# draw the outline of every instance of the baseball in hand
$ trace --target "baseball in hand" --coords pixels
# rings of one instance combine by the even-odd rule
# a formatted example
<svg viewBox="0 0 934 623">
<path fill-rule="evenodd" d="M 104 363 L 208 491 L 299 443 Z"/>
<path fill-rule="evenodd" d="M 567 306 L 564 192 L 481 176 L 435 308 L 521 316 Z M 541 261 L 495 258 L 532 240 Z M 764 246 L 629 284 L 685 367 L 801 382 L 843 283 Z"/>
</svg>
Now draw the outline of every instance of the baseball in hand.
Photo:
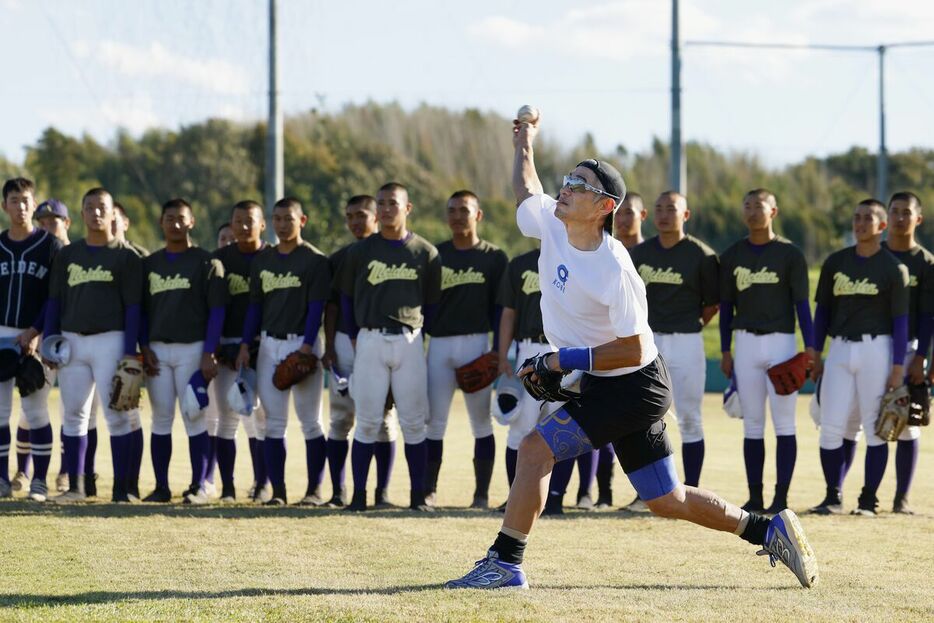
<svg viewBox="0 0 934 623">
<path fill-rule="evenodd" d="M 520 123 L 527 123 L 533 125 L 537 123 L 540 117 L 540 114 L 538 109 L 530 105 L 524 105 L 519 108 L 516 117 Z"/>
</svg>

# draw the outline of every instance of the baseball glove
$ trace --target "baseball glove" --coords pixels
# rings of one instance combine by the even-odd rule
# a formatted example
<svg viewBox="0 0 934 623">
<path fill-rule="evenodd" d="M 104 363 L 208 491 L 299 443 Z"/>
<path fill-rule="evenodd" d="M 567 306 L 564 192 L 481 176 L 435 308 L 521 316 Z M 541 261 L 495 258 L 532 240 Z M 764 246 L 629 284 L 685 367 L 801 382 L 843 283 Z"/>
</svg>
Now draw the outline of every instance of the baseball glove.
<svg viewBox="0 0 934 623">
<path fill-rule="evenodd" d="M 113 377 L 109 403 L 110 408 L 117 411 L 127 411 L 138 408 L 140 399 L 141 390 L 144 379 L 144 370 L 141 355 L 124 356 L 118 364 L 116 371 Z"/>
<path fill-rule="evenodd" d="M 281 362 L 276 367 L 273 376 L 273 383 L 276 388 L 283 391 L 300 382 L 316 370 L 318 363 L 318 359 L 316 355 L 312 354 L 307 354 L 300 351 L 293 351 Z"/>
<path fill-rule="evenodd" d="M 22 398 L 24 398 L 43 388 L 46 383 L 45 369 L 41 362 L 34 356 L 28 355 L 21 360 L 19 368 L 16 375 L 16 385 Z"/>
<path fill-rule="evenodd" d="M 498 355 L 493 352 L 488 352 L 455 370 L 457 385 L 464 393 L 473 393 L 485 388 L 493 383 L 498 376 L 499 360 Z"/>
<path fill-rule="evenodd" d="M 525 360 L 520 367 L 520 370 L 527 367 L 531 367 L 533 371 L 522 377 L 522 383 L 527 393 L 537 401 L 560 402 L 566 402 L 580 397 L 580 394 L 563 387 L 561 382 L 566 373 L 552 370 L 547 366 L 547 357 L 552 353 L 545 353 Z M 534 375 L 537 379 L 533 380 Z"/>
<path fill-rule="evenodd" d="M 910 400 L 910 404 L 908 422 L 908 426 L 925 426 L 929 425 L 930 419 L 930 402 L 931 384 L 929 380 L 926 380 L 919 384 L 909 384 L 908 389 Z"/>
<path fill-rule="evenodd" d="M 895 441 L 908 424 L 910 405 L 911 401 L 908 388 L 903 385 L 888 391 L 883 395 L 880 405 L 880 412 L 876 422 L 875 431 L 876 435 L 886 441 Z"/>
<path fill-rule="evenodd" d="M 802 352 L 785 361 L 768 368 L 767 373 L 778 395 L 789 395 L 799 390 L 804 384 L 807 379 L 808 372 L 812 366 L 811 358 L 807 354 Z"/>
</svg>

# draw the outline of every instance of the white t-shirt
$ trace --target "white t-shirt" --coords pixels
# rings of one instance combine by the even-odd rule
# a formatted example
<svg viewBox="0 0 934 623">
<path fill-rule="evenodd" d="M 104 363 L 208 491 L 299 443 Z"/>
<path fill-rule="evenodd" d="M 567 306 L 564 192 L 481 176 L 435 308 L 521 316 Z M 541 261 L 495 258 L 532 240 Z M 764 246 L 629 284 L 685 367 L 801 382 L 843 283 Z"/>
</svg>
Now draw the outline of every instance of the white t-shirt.
<svg viewBox="0 0 934 623">
<path fill-rule="evenodd" d="M 646 289 L 642 280 L 636 271 L 628 252 L 621 243 L 604 232 L 600 246 L 595 251 L 580 251 L 569 243 L 566 226 L 553 214 L 557 201 L 548 195 L 535 195 L 525 200 L 517 209 L 517 221 L 520 231 L 526 236 L 541 239 L 541 251 L 538 263 L 541 293 L 541 307 L 545 334 L 551 344 L 557 347 L 595 347 L 621 338 L 645 333 L 651 338 L 638 366 L 588 372 L 596 376 L 615 376 L 636 371 L 654 360 L 658 353 L 648 321 Z"/>
</svg>

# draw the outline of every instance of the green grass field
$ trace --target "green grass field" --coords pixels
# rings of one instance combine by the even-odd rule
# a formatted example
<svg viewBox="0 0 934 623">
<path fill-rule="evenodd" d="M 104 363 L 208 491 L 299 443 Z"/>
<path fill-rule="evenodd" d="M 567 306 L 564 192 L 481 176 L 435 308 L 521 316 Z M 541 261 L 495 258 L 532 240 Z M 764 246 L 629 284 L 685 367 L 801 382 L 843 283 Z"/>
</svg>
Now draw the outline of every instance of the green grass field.
<svg viewBox="0 0 934 623">
<path fill-rule="evenodd" d="M 917 516 L 907 517 L 884 513 L 877 517 L 802 517 L 821 567 L 821 584 L 813 590 L 800 589 L 794 576 L 781 566 L 774 569 L 750 545 L 731 535 L 706 531 L 690 524 L 623 513 L 570 511 L 562 518 L 540 520 L 531 539 L 525 565 L 533 590 L 521 593 L 450 592 L 439 589 L 441 581 L 464 574 L 490 543 L 502 521 L 497 513 L 466 510 L 473 488 L 470 455 L 472 444 L 462 401 L 457 397 L 449 428 L 439 499 L 444 508 L 432 515 L 396 510 L 353 515 L 337 511 L 299 508 L 271 509 L 249 505 L 190 508 L 179 505 L 113 505 L 102 503 L 62 507 L 14 501 L 0 501 L 0 558 L 4 567 L 0 591 L 0 621 L 114 621 L 133 620 L 256 621 L 260 620 L 399 621 L 833 621 L 934 621 L 931 573 L 934 568 L 934 482 L 928 475 L 934 463 L 934 447 L 926 437 L 911 498 Z M 747 495 L 741 453 L 741 423 L 722 415 L 717 394 L 706 396 L 707 457 L 702 484 L 741 504 Z M 799 458 L 791 495 L 792 508 L 802 511 L 823 497 L 816 432 L 807 415 L 807 398 L 799 401 Z M 290 493 L 295 500 L 305 486 L 303 446 L 296 426 L 289 431 Z M 172 468 L 172 485 L 178 493 L 187 479 L 187 446 L 178 424 Z M 491 499 L 498 504 L 508 493 L 501 459 L 506 430 L 497 426 L 497 467 Z M 862 446 L 844 492 L 848 509 L 854 505 L 863 477 Z M 407 472 L 400 448 L 391 490 L 395 501 L 407 500 Z M 101 491 L 109 494 L 109 447 L 103 434 L 98 452 Z M 241 494 L 249 484 L 249 458 L 243 438 L 237 472 Z M 627 503 L 634 493 L 620 470 L 614 482 L 616 503 Z M 888 512 L 894 487 L 892 458 L 879 496 Z M 766 488 L 774 482 L 774 444 L 768 443 Z M 143 490 L 153 485 L 146 451 Z"/>
</svg>

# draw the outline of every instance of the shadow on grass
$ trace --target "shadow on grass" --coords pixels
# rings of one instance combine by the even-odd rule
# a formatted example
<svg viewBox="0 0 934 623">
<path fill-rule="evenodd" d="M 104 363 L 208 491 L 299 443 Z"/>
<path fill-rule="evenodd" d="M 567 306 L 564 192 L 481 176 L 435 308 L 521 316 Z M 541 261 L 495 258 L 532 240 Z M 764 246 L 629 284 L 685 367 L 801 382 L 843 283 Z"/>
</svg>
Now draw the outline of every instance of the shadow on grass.
<svg viewBox="0 0 934 623">
<path fill-rule="evenodd" d="M 69 595 L 0 594 L 0 608 L 25 608 L 104 604 L 140 600 L 150 601 L 167 600 L 223 599 L 242 597 L 270 597 L 348 595 L 392 595 L 443 590 L 440 583 L 372 588 L 294 588 L 290 589 L 250 588 L 203 592 L 170 590 L 121 592 L 109 591 L 92 591 Z M 622 585 L 535 585 L 536 590 L 640 590 L 683 591 L 733 590 L 754 591 L 801 590 L 796 587 L 739 587 L 732 585 L 627 584 Z M 465 591 L 463 595 L 476 595 Z"/>
<path fill-rule="evenodd" d="M 492 509 L 482 510 L 454 507 L 437 507 L 434 512 L 416 512 L 404 507 L 353 512 L 342 509 L 291 505 L 283 507 L 266 507 L 253 504 L 193 506 L 178 504 L 134 504 L 88 503 L 61 505 L 50 503 L 40 504 L 24 501 L 12 501 L 0 504 L 0 516 L 13 517 L 29 517 L 130 518 L 156 517 L 214 519 L 249 519 L 339 517 L 425 519 L 450 518 L 502 518 L 503 514 Z M 542 518 L 548 521 L 560 521 L 581 518 L 615 518 L 620 519 L 639 518 L 628 513 L 571 511 L 561 515 Z"/>
</svg>

